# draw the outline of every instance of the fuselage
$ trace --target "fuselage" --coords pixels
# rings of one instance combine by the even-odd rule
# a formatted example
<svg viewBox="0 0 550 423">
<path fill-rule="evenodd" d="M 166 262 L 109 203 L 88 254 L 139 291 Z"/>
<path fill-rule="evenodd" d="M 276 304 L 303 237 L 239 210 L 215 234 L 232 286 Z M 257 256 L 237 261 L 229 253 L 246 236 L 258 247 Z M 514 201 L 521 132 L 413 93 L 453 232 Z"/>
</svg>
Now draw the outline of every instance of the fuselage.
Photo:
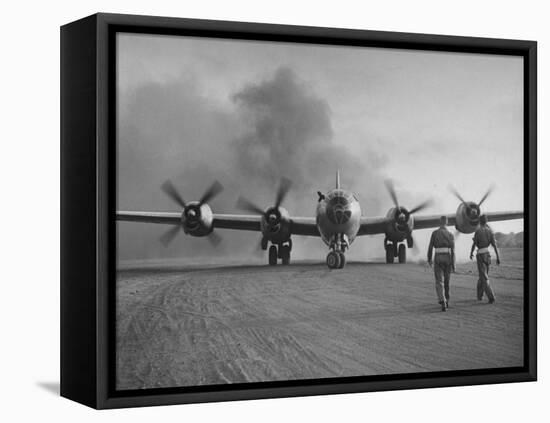
<svg viewBox="0 0 550 423">
<path fill-rule="evenodd" d="M 361 209 L 359 202 L 353 193 L 339 188 L 327 192 L 318 202 L 316 212 L 316 223 L 322 239 L 330 248 L 334 242 L 345 241 L 347 245 L 351 244 L 357 235 L 360 227 Z"/>
</svg>

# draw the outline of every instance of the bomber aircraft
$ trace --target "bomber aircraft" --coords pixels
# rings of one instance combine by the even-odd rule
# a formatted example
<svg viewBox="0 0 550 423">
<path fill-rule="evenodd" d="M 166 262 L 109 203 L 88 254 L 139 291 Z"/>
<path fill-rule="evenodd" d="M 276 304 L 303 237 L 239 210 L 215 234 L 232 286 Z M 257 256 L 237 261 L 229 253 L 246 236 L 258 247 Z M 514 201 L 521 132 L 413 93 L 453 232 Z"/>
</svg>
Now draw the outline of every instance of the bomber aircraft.
<svg viewBox="0 0 550 423">
<path fill-rule="evenodd" d="M 293 217 L 281 205 L 291 186 L 291 180 L 282 178 L 274 204 L 264 209 L 243 197 L 238 198 L 237 207 L 254 214 L 214 214 L 207 203 L 223 190 L 222 185 L 216 180 L 198 201 L 185 202 L 173 183 L 169 180 L 162 185 L 162 190 L 181 208 L 178 212 L 116 211 L 116 220 L 124 221 L 163 224 L 173 226 L 159 239 L 166 247 L 182 229 L 185 234 L 198 237 L 208 236 L 213 245 L 219 244 L 220 238 L 213 229 L 228 229 L 261 232 L 260 246 L 265 252 L 269 245 L 268 259 L 269 265 L 276 265 L 279 259 L 285 265 L 290 263 L 293 235 L 320 237 L 329 249 L 326 262 L 329 269 L 342 269 L 345 264 L 345 253 L 357 236 L 383 234 L 386 263 L 393 263 L 396 257 L 399 263 L 406 263 L 406 248 L 414 248 L 413 230 L 439 227 L 440 215 L 415 216 L 415 214 L 429 206 L 432 201 L 426 201 L 409 210 L 399 203 L 393 184 L 387 180 L 386 185 L 394 204 L 383 217 L 363 217 L 359 201 L 354 194 L 341 188 L 339 172 L 336 173 L 336 187 L 323 195 L 319 190 L 315 217 Z M 492 192 L 491 187 L 483 196 L 479 202 L 465 201 L 456 190 L 451 189 L 460 202 L 456 213 L 447 214 L 449 225 L 454 225 L 458 233 L 472 233 L 478 227 L 482 204 Z M 489 222 L 524 218 L 523 211 L 485 212 Z"/>
</svg>

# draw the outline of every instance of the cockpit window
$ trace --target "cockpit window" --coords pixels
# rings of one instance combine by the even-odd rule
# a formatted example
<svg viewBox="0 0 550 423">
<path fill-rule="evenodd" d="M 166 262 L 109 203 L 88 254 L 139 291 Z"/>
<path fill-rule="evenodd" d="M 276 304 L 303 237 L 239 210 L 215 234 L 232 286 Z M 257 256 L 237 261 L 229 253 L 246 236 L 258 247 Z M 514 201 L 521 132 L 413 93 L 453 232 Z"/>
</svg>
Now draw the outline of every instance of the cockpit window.
<svg viewBox="0 0 550 423">
<path fill-rule="evenodd" d="M 348 199 L 346 197 L 342 196 L 335 196 L 329 199 L 329 205 L 334 206 L 340 205 L 343 206 L 347 206 L 349 203 Z"/>
</svg>

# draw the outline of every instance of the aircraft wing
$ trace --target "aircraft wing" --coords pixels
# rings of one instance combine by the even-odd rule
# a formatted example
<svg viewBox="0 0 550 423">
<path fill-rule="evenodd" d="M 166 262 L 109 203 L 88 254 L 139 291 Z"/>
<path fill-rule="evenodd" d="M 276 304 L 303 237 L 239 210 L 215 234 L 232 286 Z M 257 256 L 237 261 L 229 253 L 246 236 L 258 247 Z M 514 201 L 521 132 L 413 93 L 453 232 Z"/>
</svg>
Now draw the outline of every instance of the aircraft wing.
<svg viewBox="0 0 550 423">
<path fill-rule="evenodd" d="M 261 231 L 261 216 L 257 215 L 244 215 L 222 214 L 214 214 L 213 225 L 214 228 L 232 229 L 239 230 L 257 231 Z"/>
<path fill-rule="evenodd" d="M 116 220 L 123 221 L 135 222 L 148 223 L 165 224 L 176 225 L 181 223 L 181 213 L 175 212 L 147 212 L 125 211 L 116 211 Z"/>
<path fill-rule="evenodd" d="M 365 235 L 371 235 L 385 233 L 388 224 L 391 223 L 392 219 L 385 217 L 361 217 L 360 224 L 360 228 L 358 232 L 358 236 Z"/>
<path fill-rule="evenodd" d="M 293 234 L 307 236 L 320 236 L 316 223 L 316 219 L 312 217 L 291 217 L 291 233 Z"/>
<path fill-rule="evenodd" d="M 244 230 L 261 232 L 261 216 L 256 215 L 218 214 L 213 214 L 213 227 L 223 229 Z M 181 213 L 177 212 L 147 212 L 125 211 L 117 211 L 115 220 L 122 221 L 176 225 L 181 224 Z M 313 236 L 320 236 L 316 225 L 315 218 L 305 217 L 291 218 L 291 233 L 296 235 Z"/>
<path fill-rule="evenodd" d="M 385 233 L 388 224 L 392 223 L 392 219 L 387 217 L 376 217 L 372 218 L 368 217 L 362 217 L 359 230 L 358 235 L 372 235 Z M 414 230 L 432 228 L 437 228 L 440 224 L 441 213 L 436 215 L 414 216 Z M 525 216 L 523 211 L 505 211 L 503 212 L 490 212 L 484 213 L 488 218 L 489 224 L 492 222 L 508 220 L 521 219 Z M 449 226 L 454 226 L 456 222 L 456 213 L 448 214 L 447 215 Z"/>
<path fill-rule="evenodd" d="M 524 215 L 523 211 L 506 211 L 504 212 L 490 212 L 484 213 L 488 219 L 488 223 L 507 220 L 522 219 Z M 434 228 L 440 226 L 440 217 L 443 215 L 433 215 L 429 216 L 414 216 L 414 230 L 419 229 Z M 448 222 L 448 226 L 454 226 L 456 223 L 456 214 L 447 214 Z"/>
</svg>

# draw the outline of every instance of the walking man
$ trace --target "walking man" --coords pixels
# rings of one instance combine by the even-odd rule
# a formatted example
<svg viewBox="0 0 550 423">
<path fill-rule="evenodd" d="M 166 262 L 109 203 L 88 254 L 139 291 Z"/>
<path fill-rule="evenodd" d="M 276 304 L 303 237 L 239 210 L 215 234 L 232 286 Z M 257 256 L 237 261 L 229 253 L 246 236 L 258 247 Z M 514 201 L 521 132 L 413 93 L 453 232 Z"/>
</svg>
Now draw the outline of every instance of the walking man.
<svg viewBox="0 0 550 423">
<path fill-rule="evenodd" d="M 447 311 L 450 295 L 450 275 L 452 270 L 454 273 L 455 261 L 455 250 L 454 236 L 447 228 L 447 216 L 441 216 L 440 221 L 440 227 L 432 233 L 428 250 L 428 262 L 431 267 L 433 265 L 435 280 L 435 286 L 438 299 L 442 311 Z M 432 265 L 432 258 L 435 250 L 435 255 L 434 262 Z"/>
<path fill-rule="evenodd" d="M 495 303 L 495 296 L 492 288 L 490 284 L 488 275 L 491 262 L 491 256 L 489 252 L 489 246 L 492 246 L 495 252 L 497 265 L 500 265 L 500 260 L 499 253 L 494 235 L 491 228 L 487 225 L 487 217 L 483 214 L 480 218 L 480 227 L 474 232 L 473 243 L 471 249 L 470 258 L 472 261 L 475 248 L 477 247 L 477 251 L 476 258 L 479 275 L 477 286 L 477 299 L 482 300 L 484 292 L 486 295 L 490 304 Z"/>
</svg>

